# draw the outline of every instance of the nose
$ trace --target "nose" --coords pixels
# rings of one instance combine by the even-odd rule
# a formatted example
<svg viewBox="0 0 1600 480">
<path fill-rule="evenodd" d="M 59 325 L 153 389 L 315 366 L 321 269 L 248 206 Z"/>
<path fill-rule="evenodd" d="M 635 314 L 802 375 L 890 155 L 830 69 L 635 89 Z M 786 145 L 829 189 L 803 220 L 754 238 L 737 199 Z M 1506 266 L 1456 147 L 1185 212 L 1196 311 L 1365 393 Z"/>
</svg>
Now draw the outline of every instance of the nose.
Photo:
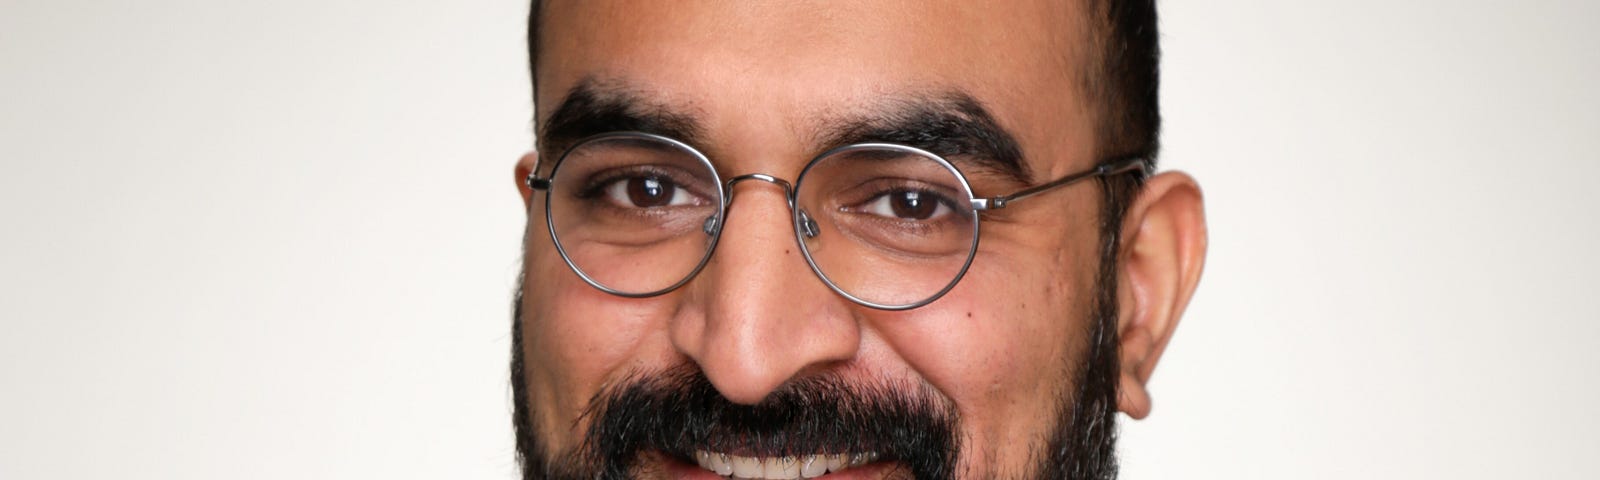
<svg viewBox="0 0 1600 480">
<path fill-rule="evenodd" d="M 688 287 L 694 290 L 693 301 L 700 303 L 673 322 L 671 336 L 676 348 L 695 361 L 719 392 L 734 403 L 754 404 L 790 380 L 853 358 L 859 348 L 860 330 L 843 298 L 833 294 L 811 271 L 796 243 L 789 209 L 786 183 L 768 178 L 753 177 L 761 182 L 733 181 L 729 191 L 735 198 L 726 211 L 718 244 L 711 260 Z"/>
</svg>

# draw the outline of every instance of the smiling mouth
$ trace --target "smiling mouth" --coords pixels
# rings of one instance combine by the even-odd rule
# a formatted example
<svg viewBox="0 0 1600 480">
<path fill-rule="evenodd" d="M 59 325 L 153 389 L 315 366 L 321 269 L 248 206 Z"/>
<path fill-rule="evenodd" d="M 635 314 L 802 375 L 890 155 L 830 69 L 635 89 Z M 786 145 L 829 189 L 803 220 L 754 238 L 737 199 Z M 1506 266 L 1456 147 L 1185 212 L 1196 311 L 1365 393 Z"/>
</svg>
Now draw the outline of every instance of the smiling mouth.
<svg viewBox="0 0 1600 480">
<path fill-rule="evenodd" d="M 876 461 L 879 457 L 877 453 L 835 454 L 824 454 L 776 457 L 746 457 L 702 450 L 697 450 L 694 456 L 697 464 L 704 469 L 725 477 L 740 479 L 763 479 L 780 480 L 813 478 L 861 466 Z"/>
</svg>

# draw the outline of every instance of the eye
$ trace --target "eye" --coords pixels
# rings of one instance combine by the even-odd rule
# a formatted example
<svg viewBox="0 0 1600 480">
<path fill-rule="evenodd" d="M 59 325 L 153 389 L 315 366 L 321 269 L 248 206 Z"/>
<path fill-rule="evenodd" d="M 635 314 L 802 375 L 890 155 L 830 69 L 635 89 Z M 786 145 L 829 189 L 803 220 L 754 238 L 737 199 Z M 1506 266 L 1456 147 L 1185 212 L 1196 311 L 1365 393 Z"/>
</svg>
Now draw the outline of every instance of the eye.
<svg viewBox="0 0 1600 480">
<path fill-rule="evenodd" d="M 658 176 L 628 176 L 612 180 L 601 188 L 607 200 L 618 206 L 626 208 L 655 208 L 690 205 L 695 204 L 696 197 L 680 187 L 670 178 Z"/>
<path fill-rule="evenodd" d="M 888 218 L 921 221 L 947 216 L 952 213 L 947 200 L 943 195 L 925 190 L 893 190 L 881 194 L 868 200 L 861 208 L 863 212 Z"/>
</svg>

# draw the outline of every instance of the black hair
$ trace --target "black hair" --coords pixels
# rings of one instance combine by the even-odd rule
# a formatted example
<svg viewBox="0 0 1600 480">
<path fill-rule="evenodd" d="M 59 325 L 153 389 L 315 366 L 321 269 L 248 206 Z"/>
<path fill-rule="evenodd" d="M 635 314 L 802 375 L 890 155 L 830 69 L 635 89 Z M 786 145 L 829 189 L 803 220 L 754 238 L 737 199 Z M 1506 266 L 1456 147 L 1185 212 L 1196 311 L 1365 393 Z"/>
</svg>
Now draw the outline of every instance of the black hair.
<svg viewBox="0 0 1600 480">
<path fill-rule="evenodd" d="M 1160 50 L 1154 0 L 1087 0 L 1088 27 L 1093 48 L 1089 50 L 1083 86 L 1086 94 L 1096 105 L 1099 117 L 1097 131 L 1101 157 L 1140 156 L 1153 162 L 1159 149 L 1159 133 L 1161 122 L 1158 93 Z"/>
</svg>

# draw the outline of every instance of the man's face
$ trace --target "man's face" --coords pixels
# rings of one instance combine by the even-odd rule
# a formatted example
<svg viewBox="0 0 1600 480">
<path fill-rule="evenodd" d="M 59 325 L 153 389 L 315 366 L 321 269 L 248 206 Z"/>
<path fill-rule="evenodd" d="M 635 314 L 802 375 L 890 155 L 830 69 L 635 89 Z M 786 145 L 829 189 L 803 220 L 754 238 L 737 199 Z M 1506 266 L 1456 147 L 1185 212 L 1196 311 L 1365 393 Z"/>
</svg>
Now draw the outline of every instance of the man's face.
<svg viewBox="0 0 1600 480">
<path fill-rule="evenodd" d="M 924 307 L 894 313 L 860 306 L 831 291 L 810 269 L 798 249 L 782 187 L 750 181 L 736 185 L 715 255 L 693 280 L 668 294 L 643 299 L 613 296 L 588 285 L 569 269 L 549 238 L 538 195 L 530 211 L 520 323 L 524 402 L 534 455 L 548 462 L 576 461 L 603 439 L 593 438 L 596 421 L 626 422 L 606 406 L 626 405 L 642 428 L 660 414 L 650 406 L 690 398 L 662 409 L 692 420 L 672 424 L 716 460 L 877 453 L 877 461 L 841 472 L 838 478 L 874 478 L 916 473 L 908 444 L 959 452 L 949 473 L 961 478 L 1021 477 L 1038 470 L 1078 401 L 1080 378 L 1089 358 L 1098 310 L 1102 190 L 1092 181 L 982 216 L 982 238 L 965 278 L 942 298 Z M 652 2 L 550 2 L 543 11 L 537 105 L 541 124 L 570 102 L 572 92 L 689 122 L 696 134 L 692 145 L 709 156 L 723 178 L 758 172 L 793 181 L 810 159 L 834 146 L 837 130 L 969 102 L 978 106 L 1021 151 L 1020 168 L 1010 173 L 976 151 L 951 156 L 979 197 L 1004 194 L 1095 165 L 1095 117 L 1080 85 L 1087 39 L 1082 11 L 1061 1 L 1007 2 L 1004 8 L 978 2 Z M 627 460 L 630 476 L 714 478 L 698 465 L 671 439 L 641 438 Z M 952 428 L 947 442 L 933 432 L 895 447 L 851 437 L 897 434 L 870 427 L 884 425 L 906 430 Z M 855 414 L 863 430 L 843 431 L 817 417 L 823 412 Z M 583 124 L 579 134 L 615 127 L 649 124 L 614 119 Z M 566 139 L 542 142 L 544 162 L 553 162 Z M 804 421 L 782 426 L 784 407 Z M 639 402 L 641 392 L 666 392 Z M 548 174 L 549 164 L 526 167 Z"/>
</svg>

